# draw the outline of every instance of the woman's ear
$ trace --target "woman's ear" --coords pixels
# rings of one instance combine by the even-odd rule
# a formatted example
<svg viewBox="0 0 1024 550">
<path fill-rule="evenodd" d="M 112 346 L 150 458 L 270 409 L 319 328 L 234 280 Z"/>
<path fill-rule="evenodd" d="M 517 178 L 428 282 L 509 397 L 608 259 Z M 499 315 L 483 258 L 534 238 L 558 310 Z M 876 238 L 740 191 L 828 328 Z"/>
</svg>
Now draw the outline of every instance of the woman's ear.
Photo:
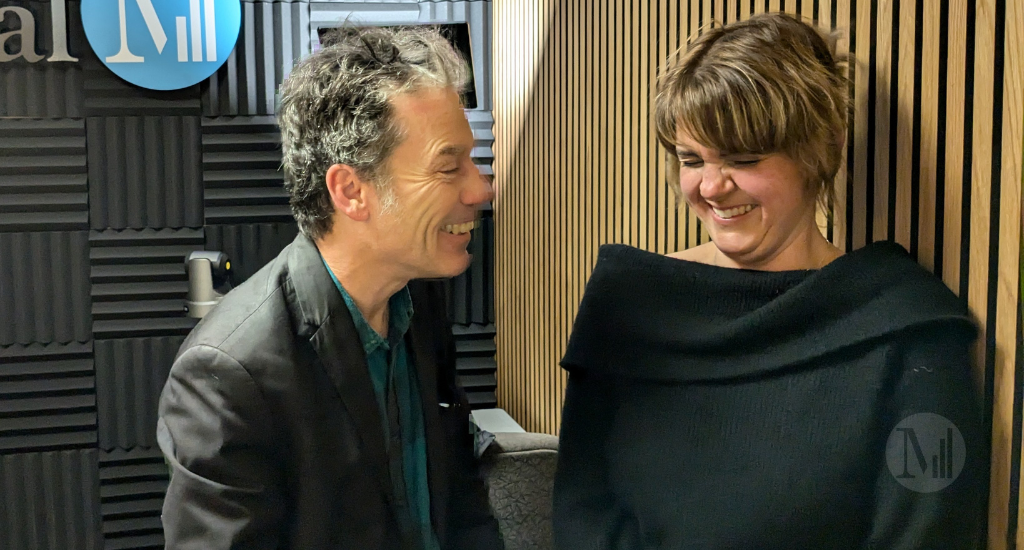
<svg viewBox="0 0 1024 550">
<path fill-rule="evenodd" d="M 846 143 L 846 131 L 840 131 L 835 134 L 833 140 L 833 146 L 840 150 L 842 150 Z"/>
</svg>

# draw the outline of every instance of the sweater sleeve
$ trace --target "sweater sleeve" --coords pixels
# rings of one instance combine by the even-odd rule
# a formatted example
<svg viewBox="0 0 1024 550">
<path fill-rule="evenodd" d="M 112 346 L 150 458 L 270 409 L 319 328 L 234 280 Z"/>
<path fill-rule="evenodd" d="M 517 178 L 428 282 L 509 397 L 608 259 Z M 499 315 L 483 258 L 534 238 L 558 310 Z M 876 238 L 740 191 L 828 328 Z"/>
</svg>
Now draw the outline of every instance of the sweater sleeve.
<svg viewBox="0 0 1024 550">
<path fill-rule="evenodd" d="M 559 450 L 553 498 L 553 523 L 555 546 L 560 549 L 576 549 L 585 548 L 595 550 L 631 549 L 641 547 L 636 520 L 616 499 L 609 482 L 605 447 L 609 429 L 615 416 L 617 406 L 611 382 L 600 377 L 577 371 L 571 371 L 566 390 L 559 440 Z"/>
<path fill-rule="evenodd" d="M 958 550 L 978 547 L 984 514 L 987 478 L 986 455 L 987 440 L 984 436 L 979 394 L 970 374 L 970 338 L 933 331 L 928 336 L 911 338 L 904 354 L 901 374 L 893 393 L 890 410 L 886 411 L 882 442 L 885 446 L 876 487 L 876 495 L 871 534 L 864 548 L 894 550 Z M 962 436 L 964 445 L 960 447 L 956 442 L 942 444 L 942 434 L 952 434 L 956 431 Z M 963 466 L 959 468 L 957 454 L 963 455 Z M 947 485 L 942 479 L 951 475 L 954 480 Z M 943 450 L 951 460 L 939 460 Z"/>
</svg>

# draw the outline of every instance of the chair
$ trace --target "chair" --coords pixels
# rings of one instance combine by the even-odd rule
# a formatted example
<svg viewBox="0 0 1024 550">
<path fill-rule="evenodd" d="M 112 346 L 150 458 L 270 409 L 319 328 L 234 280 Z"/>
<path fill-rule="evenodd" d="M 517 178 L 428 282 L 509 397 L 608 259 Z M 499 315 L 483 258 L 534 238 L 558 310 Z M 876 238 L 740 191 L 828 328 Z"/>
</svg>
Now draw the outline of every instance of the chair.
<svg viewBox="0 0 1024 550">
<path fill-rule="evenodd" d="M 552 493 L 557 460 L 558 438 L 544 433 L 494 433 L 495 439 L 484 452 L 481 458 L 482 473 L 492 507 L 505 543 L 505 550 L 553 550 L 552 519 Z"/>
</svg>

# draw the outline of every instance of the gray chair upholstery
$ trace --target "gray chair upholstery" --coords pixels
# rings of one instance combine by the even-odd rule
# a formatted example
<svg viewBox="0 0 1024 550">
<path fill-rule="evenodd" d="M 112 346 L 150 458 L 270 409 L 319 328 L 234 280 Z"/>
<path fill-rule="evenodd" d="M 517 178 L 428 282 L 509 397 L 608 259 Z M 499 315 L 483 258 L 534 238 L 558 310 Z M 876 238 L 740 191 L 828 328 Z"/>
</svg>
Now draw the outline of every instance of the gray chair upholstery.
<svg viewBox="0 0 1024 550">
<path fill-rule="evenodd" d="M 482 454 L 482 469 L 491 504 L 505 542 L 505 550 L 553 550 L 552 521 L 552 493 L 557 460 L 558 439 L 554 436 L 536 433 L 497 433 L 494 440 Z"/>
</svg>

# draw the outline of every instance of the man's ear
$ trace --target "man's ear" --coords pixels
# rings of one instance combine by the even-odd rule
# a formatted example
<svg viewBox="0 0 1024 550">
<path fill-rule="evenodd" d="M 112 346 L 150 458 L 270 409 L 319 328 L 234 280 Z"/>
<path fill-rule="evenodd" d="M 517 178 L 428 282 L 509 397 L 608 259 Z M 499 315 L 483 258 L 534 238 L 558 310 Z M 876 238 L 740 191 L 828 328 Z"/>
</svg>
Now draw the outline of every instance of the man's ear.
<svg viewBox="0 0 1024 550">
<path fill-rule="evenodd" d="M 354 168 L 345 164 L 334 164 L 326 171 L 325 182 L 333 204 L 337 211 L 356 221 L 366 221 L 369 217 L 369 193 L 371 189 L 370 185 L 359 176 Z"/>
</svg>

